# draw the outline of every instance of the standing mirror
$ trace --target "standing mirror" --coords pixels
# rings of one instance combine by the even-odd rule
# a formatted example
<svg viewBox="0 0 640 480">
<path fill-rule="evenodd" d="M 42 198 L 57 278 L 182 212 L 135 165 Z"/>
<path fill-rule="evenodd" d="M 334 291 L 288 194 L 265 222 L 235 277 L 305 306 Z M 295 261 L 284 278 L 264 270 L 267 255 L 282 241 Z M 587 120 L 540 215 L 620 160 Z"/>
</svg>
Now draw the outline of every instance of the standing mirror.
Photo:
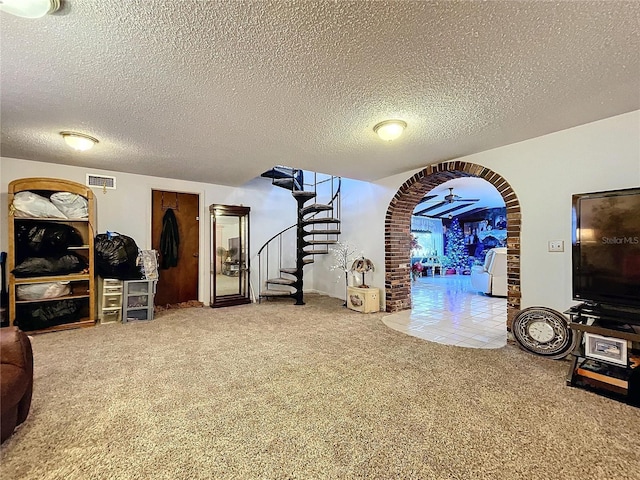
<svg viewBox="0 0 640 480">
<path fill-rule="evenodd" d="M 211 226 L 211 290 L 210 307 L 219 307 L 250 303 L 249 271 L 249 207 L 221 205 L 214 205 L 209 206 Z"/>
</svg>

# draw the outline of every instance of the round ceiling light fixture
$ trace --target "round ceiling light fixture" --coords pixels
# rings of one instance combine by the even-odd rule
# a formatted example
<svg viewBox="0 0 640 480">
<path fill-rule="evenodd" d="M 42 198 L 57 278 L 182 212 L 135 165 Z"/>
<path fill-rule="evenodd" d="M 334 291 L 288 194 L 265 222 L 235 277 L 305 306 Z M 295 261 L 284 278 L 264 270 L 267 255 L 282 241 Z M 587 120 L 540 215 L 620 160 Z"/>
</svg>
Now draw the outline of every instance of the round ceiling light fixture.
<svg viewBox="0 0 640 480">
<path fill-rule="evenodd" d="M 56 12 L 60 7 L 60 0 L 0 0 L 0 10 L 13 15 L 25 18 L 40 18 L 48 14 Z"/>
<path fill-rule="evenodd" d="M 380 138 L 385 141 L 391 141 L 396 139 L 400 137 L 407 126 L 407 123 L 401 120 L 386 120 L 377 124 L 373 128 L 374 132 L 377 133 Z"/>
<path fill-rule="evenodd" d="M 66 144 L 72 148 L 79 151 L 85 151 L 90 149 L 96 144 L 100 142 L 97 139 L 88 135 L 80 133 L 68 131 L 63 131 L 59 133 L 63 138 Z"/>
</svg>

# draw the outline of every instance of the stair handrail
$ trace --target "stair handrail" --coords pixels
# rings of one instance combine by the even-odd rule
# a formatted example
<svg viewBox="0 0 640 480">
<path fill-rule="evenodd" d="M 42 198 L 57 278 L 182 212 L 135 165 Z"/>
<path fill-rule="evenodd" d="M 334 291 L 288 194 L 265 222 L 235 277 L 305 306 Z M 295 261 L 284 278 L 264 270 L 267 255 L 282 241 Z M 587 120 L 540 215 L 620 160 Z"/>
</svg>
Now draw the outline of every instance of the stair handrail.
<svg viewBox="0 0 640 480">
<path fill-rule="evenodd" d="M 268 240 L 267 240 L 259 250 L 257 254 L 258 255 L 260 255 L 267 245 L 272 241 L 278 237 L 282 235 L 287 231 L 297 226 L 297 224 L 294 224 L 274 235 Z"/>
</svg>

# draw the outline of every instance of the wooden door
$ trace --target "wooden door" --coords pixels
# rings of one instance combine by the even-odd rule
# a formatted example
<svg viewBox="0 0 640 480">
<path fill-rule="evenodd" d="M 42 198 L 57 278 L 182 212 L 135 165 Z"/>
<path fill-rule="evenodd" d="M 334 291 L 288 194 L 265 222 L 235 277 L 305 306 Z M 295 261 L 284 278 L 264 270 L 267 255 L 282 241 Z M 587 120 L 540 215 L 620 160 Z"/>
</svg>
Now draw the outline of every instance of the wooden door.
<svg viewBox="0 0 640 480">
<path fill-rule="evenodd" d="M 166 269 L 160 268 L 154 305 L 161 305 L 174 304 L 198 299 L 199 259 L 199 195 L 186 193 L 152 190 L 152 248 L 158 251 L 160 255 L 159 267 L 162 265 L 162 255 L 160 246 L 163 226 L 163 221 L 168 209 L 172 210 L 177 221 L 179 241 L 177 265 Z"/>
</svg>

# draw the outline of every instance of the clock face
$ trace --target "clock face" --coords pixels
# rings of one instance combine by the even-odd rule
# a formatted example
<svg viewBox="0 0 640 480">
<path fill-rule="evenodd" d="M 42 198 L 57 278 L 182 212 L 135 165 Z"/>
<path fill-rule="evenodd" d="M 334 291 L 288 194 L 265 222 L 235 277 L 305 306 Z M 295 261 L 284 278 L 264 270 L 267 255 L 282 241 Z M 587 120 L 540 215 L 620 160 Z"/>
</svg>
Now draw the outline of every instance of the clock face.
<svg viewBox="0 0 640 480">
<path fill-rule="evenodd" d="M 547 343 L 553 340 L 555 336 L 555 333 L 553 327 L 547 323 L 543 321 L 532 321 L 528 326 L 528 332 L 530 337 L 534 340 L 540 343 Z"/>
<path fill-rule="evenodd" d="M 523 310 L 517 315 L 512 324 L 512 332 L 516 340 L 522 348 L 529 352 L 551 358 L 563 358 L 575 348 L 576 337 L 570 328 L 565 317 L 557 311 L 544 307 L 531 307 Z"/>
</svg>

